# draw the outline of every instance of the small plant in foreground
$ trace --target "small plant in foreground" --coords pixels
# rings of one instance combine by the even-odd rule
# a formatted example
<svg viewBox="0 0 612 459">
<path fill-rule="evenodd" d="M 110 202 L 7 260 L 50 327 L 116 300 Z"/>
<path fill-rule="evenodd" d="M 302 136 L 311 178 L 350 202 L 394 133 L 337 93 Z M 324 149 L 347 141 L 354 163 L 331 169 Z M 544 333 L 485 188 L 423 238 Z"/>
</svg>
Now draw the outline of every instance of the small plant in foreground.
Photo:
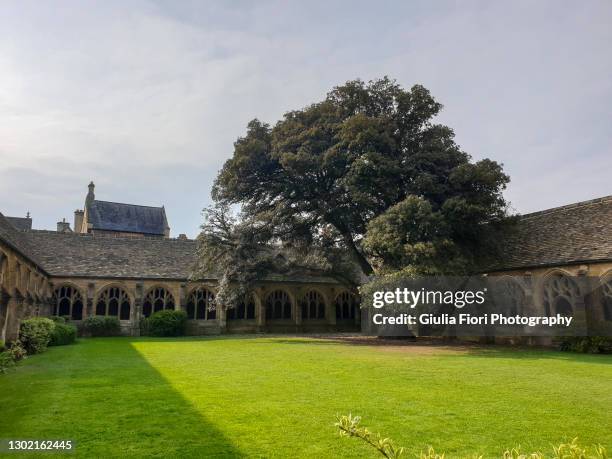
<svg viewBox="0 0 612 459">
<path fill-rule="evenodd" d="M 547 455 L 540 452 L 522 453 L 519 446 L 506 451 L 501 455 L 501 459 L 608 459 L 606 450 L 603 446 L 598 444 L 593 446 L 592 450 L 587 447 L 583 447 L 578 444 L 578 439 L 574 438 L 570 443 L 563 443 L 558 446 L 553 446 L 553 454 Z M 374 435 L 366 428 L 359 425 L 362 417 L 349 415 L 345 416 L 339 416 L 335 425 L 339 430 L 341 436 L 358 437 L 374 448 L 385 457 L 390 458 L 397 458 L 403 455 L 404 448 L 395 446 L 392 440 L 388 438 L 382 438 L 378 433 Z M 445 459 L 445 453 L 436 453 L 434 447 L 430 446 L 426 452 L 420 452 L 416 457 L 419 459 Z M 469 457 L 476 459 L 483 459 L 482 455 L 477 454 Z"/>
<path fill-rule="evenodd" d="M 404 451 L 404 448 L 395 446 L 390 438 L 383 438 L 378 434 L 374 434 L 364 427 L 360 427 L 361 417 L 349 415 L 347 416 L 339 416 L 335 424 L 338 428 L 341 436 L 355 437 L 359 438 L 377 450 L 386 458 L 397 458 L 401 457 Z"/>
</svg>

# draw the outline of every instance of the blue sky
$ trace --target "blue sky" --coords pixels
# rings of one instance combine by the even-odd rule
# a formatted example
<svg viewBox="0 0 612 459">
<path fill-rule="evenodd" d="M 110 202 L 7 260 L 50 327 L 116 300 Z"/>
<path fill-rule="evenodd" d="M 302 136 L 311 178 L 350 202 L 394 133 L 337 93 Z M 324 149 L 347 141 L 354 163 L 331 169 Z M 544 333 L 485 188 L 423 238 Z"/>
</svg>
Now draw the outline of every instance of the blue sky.
<svg viewBox="0 0 612 459">
<path fill-rule="evenodd" d="M 0 212 L 20 216 L 31 211 L 35 228 L 56 228 L 54 223 L 82 206 L 90 179 L 95 181 L 98 199 L 166 207 L 173 234 L 197 235 L 201 209 L 210 203 L 211 183 L 250 119 L 256 117 L 273 124 L 283 113 L 321 99 L 330 88 L 352 78 L 370 79 L 389 74 L 407 88 L 416 83 L 424 84 L 445 107 L 438 120 L 454 128 L 459 145 L 476 159 L 488 157 L 503 163 L 512 180 L 506 195 L 516 211 L 522 213 L 612 194 L 612 1 L 416 2 L 318 2 L 136 1 L 73 2 L 3 1 L 0 10 Z"/>
</svg>

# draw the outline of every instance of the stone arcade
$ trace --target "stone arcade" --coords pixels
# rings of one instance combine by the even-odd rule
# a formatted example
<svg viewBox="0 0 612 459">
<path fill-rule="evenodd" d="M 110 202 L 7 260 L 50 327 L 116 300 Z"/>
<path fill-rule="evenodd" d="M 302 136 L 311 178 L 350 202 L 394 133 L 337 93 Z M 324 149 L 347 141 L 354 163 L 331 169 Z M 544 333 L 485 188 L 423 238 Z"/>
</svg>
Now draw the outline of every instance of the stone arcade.
<svg viewBox="0 0 612 459">
<path fill-rule="evenodd" d="M 357 293 L 349 287 L 316 272 L 296 272 L 289 275 L 269 275 L 257 283 L 249 300 L 235 309 L 225 309 L 222 304 L 213 309 L 209 307 L 215 296 L 217 282 L 214 276 L 195 282 L 189 282 L 191 268 L 194 264 L 196 243 L 182 235 L 172 240 L 164 208 L 129 205 L 96 200 L 91 182 L 83 210 L 75 211 L 74 230 L 64 221 L 58 223 L 57 231 L 32 230 L 32 219 L 0 216 L 0 340 L 11 341 L 17 337 L 21 319 L 35 315 L 68 315 L 78 326 L 84 318 L 93 315 L 109 315 L 119 317 L 124 335 L 138 335 L 140 319 L 162 309 L 183 309 L 188 315 L 188 333 L 195 334 L 266 331 L 286 332 L 358 331 L 361 324 Z M 516 303 L 516 313 L 521 315 L 524 304 L 534 305 L 545 315 L 564 313 L 586 314 L 591 304 L 602 304 L 595 321 L 612 322 L 612 196 L 602 198 L 521 216 L 517 233 L 507 241 L 501 241 L 506 256 L 489 270 L 489 275 L 512 275 L 514 288 L 509 293 Z M 588 292 L 580 292 L 574 276 L 586 276 L 594 282 Z"/>
</svg>

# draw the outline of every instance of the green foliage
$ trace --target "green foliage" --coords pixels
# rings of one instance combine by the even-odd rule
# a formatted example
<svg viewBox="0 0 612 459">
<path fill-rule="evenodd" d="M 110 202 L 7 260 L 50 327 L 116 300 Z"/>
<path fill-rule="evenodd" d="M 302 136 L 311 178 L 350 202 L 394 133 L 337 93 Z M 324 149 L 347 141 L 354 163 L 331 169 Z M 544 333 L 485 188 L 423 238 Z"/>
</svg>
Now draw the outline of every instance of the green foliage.
<svg viewBox="0 0 612 459">
<path fill-rule="evenodd" d="M 184 334 L 185 330 L 185 325 L 187 317 L 184 311 L 166 309 L 154 313 L 148 320 L 148 325 L 149 333 L 153 336 L 180 336 Z"/>
<path fill-rule="evenodd" d="M 66 323 L 68 320 L 64 317 L 66 316 L 51 316 L 50 319 L 56 323 Z"/>
<path fill-rule="evenodd" d="M 608 459 L 606 450 L 602 445 L 598 444 L 590 448 L 578 445 L 578 439 L 574 438 L 571 442 L 553 446 L 553 455 L 546 455 L 540 452 L 522 453 L 519 447 L 504 451 L 500 459 L 544 459 L 548 458 L 555 459 Z M 362 417 L 349 415 L 339 416 L 335 425 L 339 430 L 340 435 L 359 438 L 374 448 L 383 456 L 389 458 L 396 458 L 402 456 L 405 448 L 395 446 L 392 440 L 388 438 L 382 438 L 378 433 L 374 435 L 366 428 L 359 425 Z M 426 452 L 421 451 L 417 457 L 420 459 L 445 459 L 445 453 L 437 453 L 433 447 L 429 446 Z M 482 459 L 483 455 L 478 454 L 470 456 L 475 459 Z"/>
<path fill-rule="evenodd" d="M 608 337 L 597 337 L 593 336 L 591 337 L 568 337 L 564 338 L 560 345 L 560 349 L 564 351 L 595 354 L 600 353 L 612 353 L 612 339 Z"/>
<path fill-rule="evenodd" d="M 15 366 L 15 361 L 12 354 L 11 353 L 7 351 L 2 351 L 4 352 L 0 352 L 0 374 L 6 373 L 7 371 Z"/>
<path fill-rule="evenodd" d="M 6 352 L 10 354 L 12 359 L 17 362 L 26 358 L 27 354 L 26 350 L 20 341 L 16 341 L 11 343 L 8 348 Z"/>
<path fill-rule="evenodd" d="M 268 224 L 268 240 L 306 247 L 340 247 L 350 252 L 365 274 L 372 273 L 372 263 L 392 270 L 408 263 L 427 264 L 447 258 L 453 258 L 451 266 L 476 263 L 477 256 L 487 252 L 480 247 L 494 240 L 495 231 L 506 218 L 506 203 L 502 194 L 509 179 L 498 163 L 487 159 L 475 162 L 455 144 L 453 129 L 433 122 L 442 107 L 423 86 L 417 85 L 406 91 L 394 81 L 386 77 L 366 83 L 356 80 L 335 88 L 321 101 L 303 109 L 289 112 L 273 127 L 254 119 L 249 123 L 246 134 L 235 142 L 233 157 L 226 162 L 215 182 L 212 198 L 225 205 L 241 204 L 244 220 Z M 366 246 L 361 243 L 371 230 L 373 234 Z"/>
<path fill-rule="evenodd" d="M 71 344 L 75 342 L 77 335 L 77 329 L 74 325 L 56 322 L 53 330 L 51 334 L 51 338 L 48 346 L 58 346 Z"/>
<path fill-rule="evenodd" d="M 346 436 L 359 438 L 369 445 L 373 447 L 382 455 L 387 458 L 397 458 L 401 457 L 404 451 L 404 448 L 395 446 L 392 440 L 388 438 L 383 438 L 378 434 L 374 434 L 364 427 L 359 426 L 362 417 L 349 415 L 347 416 L 339 416 L 335 425 L 339 430 L 341 436 Z"/>
<path fill-rule="evenodd" d="M 340 253 L 332 247 L 303 246 L 295 244 L 269 244 L 274 232 L 274 224 L 273 220 L 259 221 L 252 218 L 240 220 L 232 215 L 228 206 L 221 203 L 204 210 L 205 220 L 198 238 L 197 253 L 198 262 L 192 278 L 207 278 L 213 275 L 219 278 L 218 288 L 215 301 L 228 307 L 236 307 L 249 293 L 254 282 L 270 273 L 290 276 L 315 270 L 319 274 L 323 273 L 349 283 L 355 282 L 354 266 Z"/>
<path fill-rule="evenodd" d="M 28 354 L 37 354 L 45 351 L 51 339 L 51 335 L 56 323 L 47 318 L 36 317 L 22 321 L 20 327 L 19 340 Z"/>
<path fill-rule="evenodd" d="M 83 322 L 83 328 L 86 333 L 93 337 L 99 337 L 116 336 L 120 334 L 120 323 L 118 318 L 113 316 L 93 316 L 86 318 Z"/>
</svg>

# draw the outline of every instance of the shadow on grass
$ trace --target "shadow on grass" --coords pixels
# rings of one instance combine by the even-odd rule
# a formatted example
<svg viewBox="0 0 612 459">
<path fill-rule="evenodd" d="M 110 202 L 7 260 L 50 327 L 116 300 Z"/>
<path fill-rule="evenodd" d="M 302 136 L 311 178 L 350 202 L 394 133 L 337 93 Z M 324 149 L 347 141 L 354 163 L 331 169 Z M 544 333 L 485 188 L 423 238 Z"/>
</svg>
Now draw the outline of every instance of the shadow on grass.
<svg viewBox="0 0 612 459">
<path fill-rule="evenodd" d="M 76 443 L 75 453 L 82 457 L 123 457 L 127 456 L 152 457 L 242 457 L 246 454 L 238 450 L 236 446 L 171 385 L 127 340 L 110 339 L 80 340 L 78 345 L 55 348 L 44 354 L 30 358 L 15 372 L 0 379 L 0 404 L 2 408 L 0 431 L 5 438 L 71 439 Z"/>
</svg>

